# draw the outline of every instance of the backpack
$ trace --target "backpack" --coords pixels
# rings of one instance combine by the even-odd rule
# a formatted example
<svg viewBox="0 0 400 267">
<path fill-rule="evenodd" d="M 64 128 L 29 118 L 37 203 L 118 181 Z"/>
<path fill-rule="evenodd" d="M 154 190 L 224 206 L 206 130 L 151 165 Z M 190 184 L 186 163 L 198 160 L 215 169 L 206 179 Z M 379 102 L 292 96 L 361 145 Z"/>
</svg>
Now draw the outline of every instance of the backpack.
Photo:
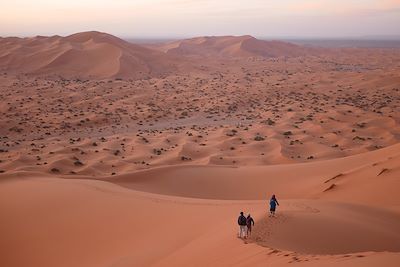
<svg viewBox="0 0 400 267">
<path fill-rule="evenodd" d="M 246 225 L 247 224 L 246 221 L 246 217 L 245 217 L 241 215 L 239 218 L 239 225 Z"/>
</svg>

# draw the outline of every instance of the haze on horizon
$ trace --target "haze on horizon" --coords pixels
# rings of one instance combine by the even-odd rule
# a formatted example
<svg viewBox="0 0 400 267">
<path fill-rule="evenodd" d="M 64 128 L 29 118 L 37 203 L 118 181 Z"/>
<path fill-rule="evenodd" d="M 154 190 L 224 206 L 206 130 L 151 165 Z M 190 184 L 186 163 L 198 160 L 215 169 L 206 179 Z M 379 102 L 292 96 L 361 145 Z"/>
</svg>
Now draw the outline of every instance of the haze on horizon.
<svg viewBox="0 0 400 267">
<path fill-rule="evenodd" d="M 62 0 L 58 1 L 42 0 L 15 0 L 2 3 L 0 11 L 0 36 L 68 35 L 72 33 L 93 30 L 101 31 L 127 38 L 158 38 L 185 37 L 207 35 L 240 35 L 249 34 L 259 37 L 284 37 L 329 38 L 375 36 L 400 36 L 400 0 L 323 0 L 317 1 L 295 0 L 249 0 L 245 1 L 233 0 L 120 0 L 116 1 L 98 0 Z"/>
</svg>

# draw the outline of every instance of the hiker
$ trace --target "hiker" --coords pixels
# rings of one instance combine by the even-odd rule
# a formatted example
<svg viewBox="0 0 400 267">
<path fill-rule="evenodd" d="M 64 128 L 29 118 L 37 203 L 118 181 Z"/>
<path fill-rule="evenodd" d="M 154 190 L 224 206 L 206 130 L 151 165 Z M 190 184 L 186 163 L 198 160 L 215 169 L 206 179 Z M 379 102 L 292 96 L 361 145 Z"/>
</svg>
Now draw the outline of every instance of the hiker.
<svg viewBox="0 0 400 267">
<path fill-rule="evenodd" d="M 279 204 L 277 200 L 275 195 L 272 195 L 272 196 L 270 200 L 270 216 L 272 216 L 272 218 L 275 214 L 276 209 L 276 205 L 280 206 L 279 205 Z"/>
<path fill-rule="evenodd" d="M 240 212 L 240 216 L 238 217 L 239 233 L 239 237 L 242 238 L 246 238 L 246 231 L 247 229 L 246 218 L 243 214 L 243 212 Z"/>
<path fill-rule="evenodd" d="M 251 234 L 251 229 L 253 225 L 254 227 L 254 221 L 250 214 L 249 213 L 246 219 L 247 233 L 248 238 Z"/>
</svg>

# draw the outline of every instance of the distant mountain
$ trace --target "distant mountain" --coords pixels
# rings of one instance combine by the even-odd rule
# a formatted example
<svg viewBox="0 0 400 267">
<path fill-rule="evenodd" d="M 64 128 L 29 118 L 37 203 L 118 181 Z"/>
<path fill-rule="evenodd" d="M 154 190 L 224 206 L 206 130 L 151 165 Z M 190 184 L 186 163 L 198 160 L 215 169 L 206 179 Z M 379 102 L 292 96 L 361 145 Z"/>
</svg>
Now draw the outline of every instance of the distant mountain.
<svg viewBox="0 0 400 267">
<path fill-rule="evenodd" d="M 290 43 L 278 41 L 268 41 L 260 40 L 248 35 L 243 36 L 236 36 L 200 37 L 182 40 L 161 44 L 152 44 L 148 46 L 159 50 L 171 55 L 188 56 L 219 57 L 262 57 L 267 58 L 287 56 L 292 57 L 302 56 L 308 54 L 313 51 L 312 49 Z"/>
<path fill-rule="evenodd" d="M 370 39 L 288 39 L 287 41 L 292 43 L 301 45 L 306 46 L 318 47 L 323 48 L 400 48 L 400 40 Z"/>
<path fill-rule="evenodd" d="M 137 78 L 141 78 L 149 76 L 157 76 L 166 74 L 176 69 L 176 61 L 164 53 L 130 43 L 109 34 L 94 31 L 92 32 L 84 32 L 75 34 L 65 37 L 56 36 L 48 37 L 39 36 L 31 38 L 18 38 L 14 37 L 4 38 L 0 38 L 0 70 L 23 73 L 46 75 L 56 75 L 65 77 L 106 78 L 114 77 Z"/>
<path fill-rule="evenodd" d="M 270 41 L 260 40 L 248 35 L 240 36 L 200 37 L 163 43 L 155 43 L 147 45 L 139 45 L 128 42 L 106 33 L 92 31 L 74 34 L 66 37 L 56 36 L 47 37 L 39 36 L 28 38 L 20 38 L 14 37 L 0 38 L 0 71 L 48 76 L 60 76 L 66 78 L 132 78 L 139 79 L 153 77 L 159 77 L 174 73 L 179 69 L 190 70 L 190 66 L 196 66 L 188 58 L 216 58 L 221 59 L 259 57 L 265 58 L 305 56 L 316 53 L 318 49 L 280 41 Z"/>
</svg>

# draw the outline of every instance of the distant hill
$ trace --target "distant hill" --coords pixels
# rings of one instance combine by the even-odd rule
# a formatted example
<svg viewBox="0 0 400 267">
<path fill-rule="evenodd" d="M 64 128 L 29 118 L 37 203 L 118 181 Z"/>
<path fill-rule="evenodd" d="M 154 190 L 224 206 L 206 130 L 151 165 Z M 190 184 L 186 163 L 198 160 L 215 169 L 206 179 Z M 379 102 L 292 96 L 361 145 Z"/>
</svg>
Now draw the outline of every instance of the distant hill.
<svg viewBox="0 0 400 267">
<path fill-rule="evenodd" d="M 279 41 L 268 41 L 260 40 L 248 35 L 243 36 L 224 36 L 200 37 L 175 41 L 161 44 L 150 44 L 149 47 L 159 50 L 171 55 L 188 56 L 219 57 L 262 57 L 267 58 L 287 56 L 292 57 L 302 56 L 314 51 L 313 49 L 290 43 Z"/>
<path fill-rule="evenodd" d="M 306 46 L 318 47 L 331 48 L 400 48 L 400 40 L 393 39 L 393 40 L 389 39 L 385 40 L 385 39 L 330 39 L 289 39 L 285 40 L 292 43 L 301 45 Z"/>
<path fill-rule="evenodd" d="M 0 69 L 4 71 L 11 71 L 23 73 L 46 75 L 57 75 L 65 77 L 108 78 L 112 77 L 139 78 L 150 76 L 159 76 L 170 72 L 176 69 L 176 60 L 172 60 L 169 56 L 164 53 L 130 43 L 109 34 L 98 32 L 83 32 L 64 37 L 57 36 L 47 37 L 39 36 L 31 38 L 18 38 L 14 37 L 4 38 L 0 38 Z"/>
<path fill-rule="evenodd" d="M 133 78 L 138 79 L 164 76 L 175 72 L 179 69 L 189 70 L 191 66 L 195 66 L 192 61 L 187 60 L 188 57 L 221 59 L 258 57 L 265 58 L 288 57 L 296 57 L 316 54 L 321 48 L 308 47 L 280 41 L 270 41 L 260 40 L 248 35 L 242 36 L 226 36 L 200 37 L 168 42 L 137 45 L 106 33 L 92 31 L 79 33 L 64 37 L 59 36 L 23 38 L 12 37 L 0 38 L 0 71 L 48 76 L 58 76 L 66 78 Z"/>
</svg>

